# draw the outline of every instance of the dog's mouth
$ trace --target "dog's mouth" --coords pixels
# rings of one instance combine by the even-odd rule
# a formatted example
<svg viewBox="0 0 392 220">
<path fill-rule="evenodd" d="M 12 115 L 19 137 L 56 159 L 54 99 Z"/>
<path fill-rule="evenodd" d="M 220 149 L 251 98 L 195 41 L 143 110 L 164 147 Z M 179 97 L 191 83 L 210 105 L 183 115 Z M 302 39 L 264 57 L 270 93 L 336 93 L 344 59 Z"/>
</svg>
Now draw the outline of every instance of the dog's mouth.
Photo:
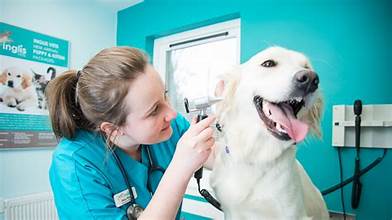
<svg viewBox="0 0 392 220">
<path fill-rule="evenodd" d="M 308 131 L 308 125 L 305 123 L 297 119 L 297 113 L 301 110 L 305 103 L 303 98 L 293 98 L 282 102 L 276 103 L 270 102 L 257 95 L 252 98 L 260 118 L 264 123 L 269 131 L 277 138 L 284 141 L 293 140 L 296 142 L 300 142 L 305 138 Z"/>
</svg>

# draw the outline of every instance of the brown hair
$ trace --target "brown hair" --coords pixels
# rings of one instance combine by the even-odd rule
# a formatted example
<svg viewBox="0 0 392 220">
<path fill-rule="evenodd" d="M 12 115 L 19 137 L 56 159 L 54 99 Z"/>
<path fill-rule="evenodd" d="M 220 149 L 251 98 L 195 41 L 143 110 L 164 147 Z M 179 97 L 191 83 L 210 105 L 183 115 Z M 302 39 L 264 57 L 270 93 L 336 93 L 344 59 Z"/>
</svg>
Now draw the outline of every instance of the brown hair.
<svg viewBox="0 0 392 220">
<path fill-rule="evenodd" d="M 147 56 L 141 51 L 135 48 L 125 47 L 112 47 L 101 51 L 92 58 L 80 71 L 70 70 L 50 81 L 45 92 L 48 101 L 49 113 L 53 130 L 57 138 L 65 137 L 70 139 L 74 138 L 76 129 L 97 130 L 102 122 L 110 122 L 117 126 L 121 126 L 125 123 L 128 112 L 124 99 L 127 95 L 130 84 L 136 77 L 144 72 L 148 62 Z"/>
</svg>

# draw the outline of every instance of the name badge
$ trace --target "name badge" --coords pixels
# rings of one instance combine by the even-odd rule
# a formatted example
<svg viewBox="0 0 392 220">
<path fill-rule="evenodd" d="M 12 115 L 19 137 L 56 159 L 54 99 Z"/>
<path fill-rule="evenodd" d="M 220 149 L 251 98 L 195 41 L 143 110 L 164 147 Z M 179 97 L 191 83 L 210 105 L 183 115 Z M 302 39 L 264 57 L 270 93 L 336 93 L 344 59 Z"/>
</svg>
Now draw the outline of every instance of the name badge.
<svg viewBox="0 0 392 220">
<path fill-rule="evenodd" d="M 125 190 L 118 193 L 113 196 L 113 197 L 116 207 L 120 207 L 125 204 L 129 203 L 131 200 L 131 199 L 128 188 L 127 190 L 126 188 Z M 135 187 L 131 187 L 135 200 L 137 197 L 137 193 Z"/>
</svg>

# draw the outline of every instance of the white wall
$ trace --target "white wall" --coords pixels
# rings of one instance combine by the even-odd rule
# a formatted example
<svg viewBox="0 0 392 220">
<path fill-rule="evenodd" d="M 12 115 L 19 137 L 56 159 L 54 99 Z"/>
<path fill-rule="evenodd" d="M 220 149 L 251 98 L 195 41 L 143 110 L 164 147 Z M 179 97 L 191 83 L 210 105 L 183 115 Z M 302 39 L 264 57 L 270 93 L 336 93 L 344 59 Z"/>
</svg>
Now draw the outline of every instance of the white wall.
<svg viewBox="0 0 392 220">
<path fill-rule="evenodd" d="M 116 11 L 114 8 L 94 0 L 84 0 L 80 1 L 74 0 L 0 0 L 0 21 L 41 33 L 67 40 L 70 42 L 70 68 L 80 68 L 97 52 L 106 47 L 114 46 L 116 43 Z M 50 190 L 48 178 L 48 169 L 50 164 L 53 148 L 45 149 L 15 150 L 5 151 L 0 151 L 0 203 L 2 198 L 9 198 L 26 194 L 41 192 Z M 0 220 L 4 219 L 4 213 L 0 213 Z"/>
</svg>

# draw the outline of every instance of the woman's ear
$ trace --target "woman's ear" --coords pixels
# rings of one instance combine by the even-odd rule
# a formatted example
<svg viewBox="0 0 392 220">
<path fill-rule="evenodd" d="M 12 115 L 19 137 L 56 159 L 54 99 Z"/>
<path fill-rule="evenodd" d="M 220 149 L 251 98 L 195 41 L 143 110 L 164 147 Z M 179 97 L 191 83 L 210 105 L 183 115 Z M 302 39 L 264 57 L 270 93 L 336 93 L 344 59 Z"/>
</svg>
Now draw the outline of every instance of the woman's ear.
<svg viewBox="0 0 392 220">
<path fill-rule="evenodd" d="M 102 122 L 100 126 L 100 130 L 104 132 L 105 133 L 107 137 L 114 137 L 123 135 L 123 134 L 118 127 L 113 124 L 109 122 Z"/>
</svg>

